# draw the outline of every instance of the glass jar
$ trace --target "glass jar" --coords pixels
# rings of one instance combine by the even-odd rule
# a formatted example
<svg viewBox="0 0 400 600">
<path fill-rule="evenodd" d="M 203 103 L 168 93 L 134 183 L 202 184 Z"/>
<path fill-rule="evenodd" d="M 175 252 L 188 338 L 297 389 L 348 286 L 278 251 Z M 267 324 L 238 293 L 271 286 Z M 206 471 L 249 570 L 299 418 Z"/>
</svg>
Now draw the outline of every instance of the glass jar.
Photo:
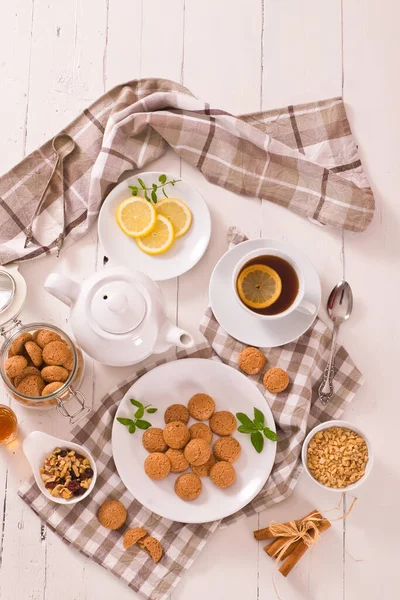
<svg viewBox="0 0 400 600">
<path fill-rule="evenodd" d="M 26 287 L 20 291 L 25 283 L 21 276 L 15 268 L 12 272 L 3 267 L 0 271 L 0 298 L 6 306 L 0 313 L 0 333 L 5 340 L 0 350 L 0 373 L 8 393 L 13 398 L 27 408 L 35 410 L 44 410 L 56 407 L 59 413 L 63 416 L 69 418 L 72 424 L 90 412 L 91 408 L 86 405 L 85 397 L 79 390 L 84 374 L 84 357 L 80 348 L 63 330 L 47 323 L 40 322 L 23 325 L 19 317 L 26 294 Z M 71 352 L 68 362 L 68 376 L 65 382 L 54 391 L 46 395 L 31 395 L 24 392 L 14 386 L 15 379 L 10 379 L 6 372 L 6 362 L 13 354 L 10 350 L 12 344 L 20 336 L 24 334 L 34 334 L 40 330 L 45 330 L 56 334 L 69 347 Z M 11 289 L 14 297 L 14 311 L 7 300 L 7 294 Z M 73 400 L 79 405 L 75 411 L 66 406 Z M 18 289 L 23 298 L 15 294 Z M 27 360 L 31 362 L 29 357 L 24 353 Z"/>
</svg>

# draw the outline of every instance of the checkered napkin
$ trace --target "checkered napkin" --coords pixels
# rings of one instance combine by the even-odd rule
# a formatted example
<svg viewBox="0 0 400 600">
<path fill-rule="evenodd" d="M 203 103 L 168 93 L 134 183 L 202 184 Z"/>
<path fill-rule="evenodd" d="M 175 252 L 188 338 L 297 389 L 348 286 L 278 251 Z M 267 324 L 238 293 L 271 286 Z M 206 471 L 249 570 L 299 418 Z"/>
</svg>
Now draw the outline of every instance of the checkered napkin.
<svg viewBox="0 0 400 600">
<path fill-rule="evenodd" d="M 276 458 L 272 472 L 265 486 L 255 499 L 242 510 L 221 522 L 187 525 L 161 518 L 143 507 L 128 492 L 118 476 L 112 457 L 111 432 L 116 409 L 121 399 L 136 380 L 151 369 L 170 360 L 192 357 L 220 360 L 236 369 L 239 353 L 245 346 L 228 335 L 220 326 L 209 308 L 203 318 L 201 329 L 209 343 L 190 351 L 179 351 L 171 357 L 162 359 L 150 366 L 139 371 L 130 379 L 123 382 L 103 398 L 97 411 L 85 422 L 73 430 L 73 441 L 84 445 L 93 453 L 99 471 L 95 489 L 89 497 L 71 506 L 54 504 L 43 496 L 32 478 L 20 488 L 19 494 L 44 521 L 67 543 L 72 545 L 126 582 L 134 590 L 148 600 L 163 600 L 169 595 L 219 525 L 226 525 L 245 515 L 252 515 L 289 496 L 294 488 L 301 470 L 300 451 L 307 429 L 324 420 L 340 418 L 347 403 L 351 401 L 362 383 L 362 376 L 343 347 L 338 348 L 335 363 L 337 371 L 334 379 L 335 395 L 325 408 L 318 400 L 317 390 L 329 353 L 330 333 L 319 319 L 296 341 L 279 348 L 264 349 L 269 365 L 282 367 L 289 373 L 291 384 L 287 391 L 278 395 L 271 394 L 262 386 L 262 375 L 249 377 L 263 394 L 272 410 L 279 435 Z M 165 554 L 159 564 L 154 565 L 151 559 L 136 547 L 123 551 L 122 536 L 125 530 L 134 525 L 142 525 L 162 542 Z M 110 531 L 101 527 L 96 517 L 99 506 L 108 498 L 119 499 L 128 509 L 128 521 L 122 530 Z M 248 239 L 233 228 L 228 234 L 232 245 Z"/>
<path fill-rule="evenodd" d="M 141 169 L 164 153 L 168 145 L 189 163 L 198 168 L 209 181 L 243 195 L 267 199 L 319 223 L 355 231 L 363 231 L 371 221 L 374 211 L 374 199 L 361 165 L 356 144 L 352 136 L 342 99 L 338 98 L 237 117 L 216 109 L 191 95 L 189 91 L 177 83 L 160 79 L 145 79 L 133 81 L 115 88 L 100 98 L 63 130 L 74 138 L 78 148 L 64 161 L 66 189 L 66 245 L 81 237 L 96 220 L 103 200 L 126 171 Z M 48 190 L 46 203 L 33 228 L 33 243 L 24 250 L 25 232 L 55 161 L 50 140 L 0 178 L 0 263 L 31 259 L 48 253 L 54 249 L 63 224 L 62 186 L 60 172 Z"/>
</svg>

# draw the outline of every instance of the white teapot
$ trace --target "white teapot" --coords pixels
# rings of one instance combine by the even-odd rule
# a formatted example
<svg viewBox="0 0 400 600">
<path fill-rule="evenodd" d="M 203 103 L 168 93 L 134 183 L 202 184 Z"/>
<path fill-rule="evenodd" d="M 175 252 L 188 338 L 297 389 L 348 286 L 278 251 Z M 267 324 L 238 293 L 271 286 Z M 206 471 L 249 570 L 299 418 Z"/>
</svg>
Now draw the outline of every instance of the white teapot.
<svg viewBox="0 0 400 600">
<path fill-rule="evenodd" d="M 165 300 L 158 286 L 150 277 L 139 271 L 120 267 L 109 267 L 97 273 L 81 284 L 58 273 L 49 274 L 45 282 L 45 289 L 64 303 L 71 307 L 70 322 L 76 340 L 86 353 L 101 363 L 112 366 L 127 366 L 140 362 L 153 354 L 161 353 L 174 346 L 189 348 L 194 345 L 194 340 L 189 333 L 175 326 L 167 319 L 164 308 Z"/>
</svg>

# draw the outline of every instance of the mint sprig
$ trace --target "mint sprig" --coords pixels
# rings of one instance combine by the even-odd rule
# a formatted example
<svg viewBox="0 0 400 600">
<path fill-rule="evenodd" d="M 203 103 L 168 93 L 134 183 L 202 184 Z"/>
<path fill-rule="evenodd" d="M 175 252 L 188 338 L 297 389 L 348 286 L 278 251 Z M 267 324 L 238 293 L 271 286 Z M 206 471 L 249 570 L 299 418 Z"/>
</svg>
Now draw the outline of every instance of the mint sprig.
<svg viewBox="0 0 400 600">
<path fill-rule="evenodd" d="M 132 193 L 132 196 L 137 196 L 139 193 L 139 191 L 143 191 L 143 194 L 146 200 L 154 204 L 158 203 L 158 194 L 161 190 L 165 198 L 169 198 L 164 188 L 168 185 L 172 185 L 173 186 L 182 179 L 177 179 L 167 180 L 167 175 L 161 174 L 158 178 L 159 185 L 155 183 L 152 184 L 151 187 L 147 187 L 141 178 L 138 178 L 139 186 L 128 186 Z"/>
<path fill-rule="evenodd" d="M 143 419 L 144 413 L 153 414 L 159 409 L 151 406 L 151 404 L 145 406 L 140 402 L 132 397 L 130 400 L 131 404 L 137 408 L 134 414 L 134 419 L 118 417 L 117 421 L 128 428 L 130 434 L 135 434 L 136 429 L 145 430 L 151 427 L 151 423 Z"/>
<path fill-rule="evenodd" d="M 265 415 L 258 409 L 254 407 L 254 418 L 253 420 L 243 412 L 236 413 L 237 418 L 241 424 L 237 428 L 238 432 L 245 434 L 250 434 L 251 443 L 258 453 L 262 452 L 264 445 L 264 439 L 263 434 L 268 439 L 272 441 L 278 441 L 278 435 L 265 424 Z"/>
</svg>

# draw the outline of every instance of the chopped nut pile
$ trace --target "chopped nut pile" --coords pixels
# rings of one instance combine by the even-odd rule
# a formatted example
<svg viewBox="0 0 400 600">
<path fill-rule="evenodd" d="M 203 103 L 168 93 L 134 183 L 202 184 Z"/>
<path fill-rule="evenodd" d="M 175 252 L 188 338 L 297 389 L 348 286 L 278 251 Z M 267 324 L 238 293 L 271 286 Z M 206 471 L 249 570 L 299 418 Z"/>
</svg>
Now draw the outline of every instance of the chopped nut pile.
<svg viewBox="0 0 400 600">
<path fill-rule="evenodd" d="M 40 470 L 41 477 L 46 487 L 54 497 L 61 497 L 68 500 L 75 496 L 80 496 L 86 492 L 92 482 L 93 472 L 90 462 L 87 458 L 70 449 L 56 448 L 46 459 L 43 466 Z"/>
<path fill-rule="evenodd" d="M 350 429 L 338 427 L 333 427 L 317 432 L 309 443 L 307 451 L 307 466 L 312 476 L 321 483 L 332 488 L 344 488 L 356 482 L 364 475 L 368 457 L 368 450 L 365 440 L 358 434 Z"/>
</svg>

